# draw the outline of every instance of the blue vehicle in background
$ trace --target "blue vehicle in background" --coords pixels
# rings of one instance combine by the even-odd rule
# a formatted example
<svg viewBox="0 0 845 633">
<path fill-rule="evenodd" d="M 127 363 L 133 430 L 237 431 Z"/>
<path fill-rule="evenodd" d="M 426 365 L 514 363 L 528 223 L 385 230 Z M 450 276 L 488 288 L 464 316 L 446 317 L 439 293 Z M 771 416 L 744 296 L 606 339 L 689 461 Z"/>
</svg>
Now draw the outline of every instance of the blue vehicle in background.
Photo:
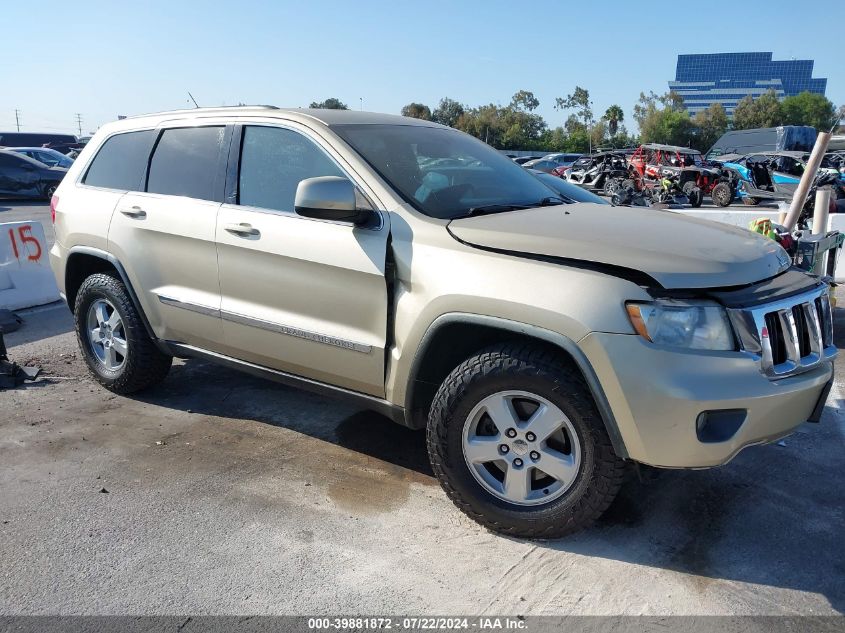
<svg viewBox="0 0 845 633">
<path fill-rule="evenodd" d="M 748 205 L 755 205 L 762 201 L 779 201 L 791 199 L 806 168 L 806 152 L 783 151 L 781 152 L 769 152 L 744 155 L 733 154 L 719 156 L 717 160 L 728 173 L 735 185 L 735 196 Z"/>
</svg>

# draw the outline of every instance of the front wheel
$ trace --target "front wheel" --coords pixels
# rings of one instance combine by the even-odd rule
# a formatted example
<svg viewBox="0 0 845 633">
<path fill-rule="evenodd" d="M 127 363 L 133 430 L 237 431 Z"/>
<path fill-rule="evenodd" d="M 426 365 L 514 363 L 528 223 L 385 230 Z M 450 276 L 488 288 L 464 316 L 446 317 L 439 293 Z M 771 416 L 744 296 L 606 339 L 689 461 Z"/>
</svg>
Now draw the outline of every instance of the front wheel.
<svg viewBox="0 0 845 633">
<path fill-rule="evenodd" d="M 74 308 L 75 325 L 79 345 L 89 369 L 96 380 L 109 390 L 119 394 L 135 393 L 158 383 L 168 374 L 173 358 L 161 352 L 149 337 L 140 316 L 120 279 L 109 274 L 95 274 L 85 280 L 78 291 Z"/>
<path fill-rule="evenodd" d="M 483 526 L 500 533 L 523 538 L 558 538 L 590 526 L 612 502 L 624 478 L 624 462 L 616 456 L 595 404 L 579 372 L 554 353 L 530 345 L 513 343 L 494 346 L 466 360 L 449 375 L 436 394 L 430 413 L 427 431 L 427 445 L 432 467 L 441 485 L 457 507 Z"/>
</svg>

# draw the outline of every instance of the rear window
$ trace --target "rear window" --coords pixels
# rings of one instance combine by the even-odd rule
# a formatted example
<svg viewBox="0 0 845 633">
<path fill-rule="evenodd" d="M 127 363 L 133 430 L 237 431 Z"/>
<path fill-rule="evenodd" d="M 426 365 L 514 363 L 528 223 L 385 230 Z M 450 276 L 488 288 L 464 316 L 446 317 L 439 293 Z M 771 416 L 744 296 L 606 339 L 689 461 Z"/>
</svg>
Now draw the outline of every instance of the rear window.
<svg viewBox="0 0 845 633">
<path fill-rule="evenodd" d="M 151 161 L 147 185 L 148 192 L 210 200 L 215 200 L 214 186 L 216 178 L 218 161 L 224 138 L 224 127 L 220 126 L 166 129 L 162 134 Z"/>
<path fill-rule="evenodd" d="M 98 151 L 84 178 L 83 183 L 90 186 L 129 191 L 135 191 L 140 190 L 143 175 L 155 135 L 153 130 L 140 131 L 118 134 L 109 138 Z"/>
</svg>

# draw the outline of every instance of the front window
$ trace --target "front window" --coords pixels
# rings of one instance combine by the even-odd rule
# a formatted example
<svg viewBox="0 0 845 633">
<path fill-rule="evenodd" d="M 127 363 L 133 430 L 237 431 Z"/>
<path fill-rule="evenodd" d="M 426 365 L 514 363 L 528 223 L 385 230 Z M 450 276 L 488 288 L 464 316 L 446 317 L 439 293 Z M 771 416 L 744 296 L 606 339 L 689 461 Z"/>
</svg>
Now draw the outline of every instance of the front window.
<svg viewBox="0 0 845 633">
<path fill-rule="evenodd" d="M 486 144 L 468 135 L 454 130 L 422 126 L 388 125 L 337 125 L 332 129 L 356 150 L 404 199 L 421 212 L 434 218 L 451 219 L 468 215 L 480 210 L 503 210 L 543 205 L 558 195 L 523 168 Z"/>
</svg>

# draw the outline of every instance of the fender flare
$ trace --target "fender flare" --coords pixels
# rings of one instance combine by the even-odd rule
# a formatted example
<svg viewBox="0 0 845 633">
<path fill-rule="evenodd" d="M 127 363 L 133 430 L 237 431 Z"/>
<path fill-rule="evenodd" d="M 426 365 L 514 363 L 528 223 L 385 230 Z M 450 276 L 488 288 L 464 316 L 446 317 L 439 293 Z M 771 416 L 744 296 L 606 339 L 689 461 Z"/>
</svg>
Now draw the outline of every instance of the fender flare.
<svg viewBox="0 0 845 633">
<path fill-rule="evenodd" d="M 441 328 L 457 323 L 481 325 L 545 341 L 560 348 L 570 356 L 582 374 L 594 399 L 615 452 L 621 458 L 626 460 L 629 456 L 607 397 L 594 369 L 584 353 L 574 340 L 562 334 L 536 326 L 503 318 L 477 314 L 456 312 L 440 315 L 429 326 L 422 338 L 413 359 L 408 377 L 404 407 L 409 416 L 411 415 L 417 377 L 429 347 Z"/>
<path fill-rule="evenodd" d="M 168 350 L 155 334 L 146 316 L 135 291 L 130 281 L 125 268 L 117 258 L 112 254 L 97 248 L 85 246 L 75 246 L 70 249 L 68 256 L 68 263 L 74 254 L 82 254 L 98 258 L 107 261 L 115 268 L 119 275 L 135 308 L 140 316 L 141 320 L 148 335 L 162 351 Z M 65 270 L 65 275 L 67 275 L 67 266 Z M 69 306 L 72 311 L 74 306 Z M 167 351 L 169 355 L 172 352 Z"/>
</svg>

